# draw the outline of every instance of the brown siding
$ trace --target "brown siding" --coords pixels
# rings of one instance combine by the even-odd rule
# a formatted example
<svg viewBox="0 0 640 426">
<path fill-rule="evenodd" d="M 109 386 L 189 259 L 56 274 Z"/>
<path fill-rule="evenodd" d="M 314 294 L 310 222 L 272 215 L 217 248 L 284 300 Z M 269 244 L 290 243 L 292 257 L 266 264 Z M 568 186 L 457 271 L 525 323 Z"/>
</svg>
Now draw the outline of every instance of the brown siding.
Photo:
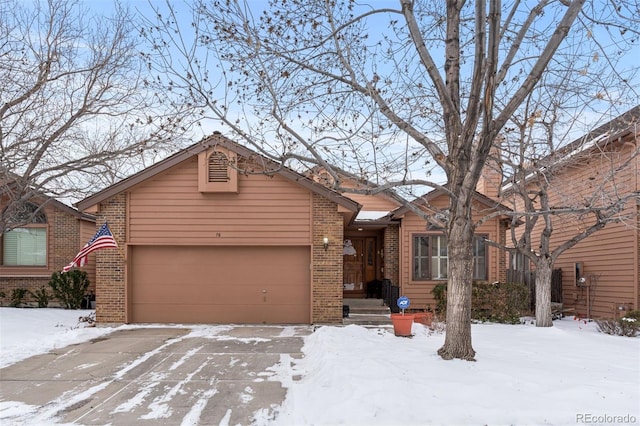
<svg viewBox="0 0 640 426">
<path fill-rule="evenodd" d="M 86 244 L 95 234 L 102 224 L 97 225 L 93 222 L 82 220 L 80 223 L 80 234 L 78 244 L 78 250 Z M 91 284 L 90 285 L 89 290 L 95 292 L 96 266 L 96 256 L 95 252 L 88 255 L 88 263 L 81 269 L 85 271 Z"/>
<path fill-rule="evenodd" d="M 636 259 L 635 270 L 634 274 L 636 279 L 635 289 L 636 295 L 636 303 L 635 308 L 640 310 L 640 232 L 635 232 L 636 244 L 635 243 L 636 250 Z M 640 231 L 640 201 L 637 201 L 637 206 L 636 213 L 637 217 L 636 224 L 636 229 Z M 639 189 L 638 187 L 635 188 Z"/>
<path fill-rule="evenodd" d="M 199 193 L 197 186 L 197 163 L 195 157 L 148 182 L 142 184 L 130 191 L 129 231 L 131 244 L 191 244 L 222 245 L 309 245 L 311 232 L 310 225 L 311 203 L 308 191 L 278 176 L 252 175 L 238 177 L 238 193 Z"/>
<path fill-rule="evenodd" d="M 632 200 L 626 204 L 623 222 L 610 224 L 560 255 L 554 267 L 563 270 L 563 292 L 565 308 L 573 308 L 579 316 L 604 317 L 613 317 L 620 314 L 620 306 L 638 309 L 638 289 L 640 285 L 638 277 L 638 235 L 636 202 Z M 594 205 L 605 205 L 619 194 L 624 196 L 638 190 L 638 160 L 613 175 L 612 170 L 618 169 L 635 148 L 632 144 L 614 144 L 588 158 L 574 161 L 554 177 L 550 193 L 550 206 L 581 206 L 588 200 Z M 593 215 L 568 214 L 553 217 L 552 249 L 580 232 L 595 221 Z M 589 285 L 590 307 L 587 303 L 587 288 L 576 287 L 573 274 L 575 262 L 583 262 L 585 279 Z M 538 246 L 540 230 L 536 229 L 532 236 L 533 247 Z M 604 182 L 604 192 L 598 193 L 598 189 Z"/>
<path fill-rule="evenodd" d="M 390 211 L 395 209 L 401 205 L 398 202 L 383 194 L 370 195 L 345 192 L 343 194 L 363 206 L 362 210 L 367 211 Z M 346 188 L 357 188 L 358 186 L 354 183 L 350 181 L 343 181 L 342 186 Z"/>
<path fill-rule="evenodd" d="M 412 263 L 413 255 L 412 238 L 414 234 L 438 233 L 436 232 L 426 231 L 426 222 L 414 213 L 407 213 L 402 222 L 400 242 L 402 255 L 400 269 L 401 292 L 410 299 L 412 308 L 419 309 L 424 309 L 428 306 L 435 307 L 435 300 L 431 292 L 436 285 L 447 281 L 445 280 L 416 281 L 412 280 Z M 500 269 L 505 263 L 505 253 L 493 247 L 487 247 L 488 281 L 497 281 L 506 274 Z M 476 230 L 476 235 L 485 235 L 494 242 L 498 240 L 501 227 L 498 219 L 492 219 L 482 223 Z M 434 207 L 443 209 L 448 207 L 448 200 L 446 196 L 442 195 L 429 203 Z M 474 205 L 477 210 L 474 214 L 474 220 L 478 220 L 488 213 L 485 206 L 475 203 Z"/>
</svg>

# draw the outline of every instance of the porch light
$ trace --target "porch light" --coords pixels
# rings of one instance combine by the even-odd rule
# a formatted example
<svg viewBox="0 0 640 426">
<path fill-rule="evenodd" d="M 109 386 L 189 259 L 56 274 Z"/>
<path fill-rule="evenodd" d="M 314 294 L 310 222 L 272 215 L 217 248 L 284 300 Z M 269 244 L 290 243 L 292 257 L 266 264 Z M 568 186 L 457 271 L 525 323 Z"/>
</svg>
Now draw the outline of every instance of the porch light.
<svg viewBox="0 0 640 426">
<path fill-rule="evenodd" d="M 323 240 L 323 244 L 325 252 L 326 251 L 328 250 L 329 242 L 329 241 L 328 237 L 324 237 Z"/>
</svg>

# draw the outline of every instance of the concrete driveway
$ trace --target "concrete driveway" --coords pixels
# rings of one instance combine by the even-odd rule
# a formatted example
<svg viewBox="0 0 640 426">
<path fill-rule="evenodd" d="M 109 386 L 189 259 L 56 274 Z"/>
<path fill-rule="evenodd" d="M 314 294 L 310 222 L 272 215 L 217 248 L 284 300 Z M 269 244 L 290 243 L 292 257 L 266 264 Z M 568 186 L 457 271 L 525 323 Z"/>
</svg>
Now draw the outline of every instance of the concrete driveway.
<svg viewBox="0 0 640 426">
<path fill-rule="evenodd" d="M 296 379 L 292 366 L 293 361 L 302 356 L 303 337 L 313 332 L 311 326 L 203 326 L 191 328 L 136 328 L 121 330 L 90 342 L 66 347 L 47 354 L 36 356 L 0 370 L 0 400 L 5 424 L 41 425 L 59 423 L 70 423 L 86 425 L 130 425 L 134 424 L 193 425 L 231 425 L 268 424 L 276 415 L 286 393 L 285 383 Z"/>
</svg>

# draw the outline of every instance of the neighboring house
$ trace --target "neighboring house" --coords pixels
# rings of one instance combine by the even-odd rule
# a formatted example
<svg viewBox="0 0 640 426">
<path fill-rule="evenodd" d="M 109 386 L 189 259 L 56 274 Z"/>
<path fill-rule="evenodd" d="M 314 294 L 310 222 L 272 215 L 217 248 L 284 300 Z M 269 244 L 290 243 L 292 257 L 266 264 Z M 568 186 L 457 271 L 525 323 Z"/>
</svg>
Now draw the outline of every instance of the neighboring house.
<svg viewBox="0 0 640 426">
<path fill-rule="evenodd" d="M 399 200 L 388 194 L 375 196 L 337 193 L 318 182 L 279 165 L 218 134 L 214 135 L 78 203 L 79 210 L 97 215 L 97 225 L 107 221 L 122 251 L 107 249 L 96 252 L 97 274 L 97 322 L 105 323 L 342 323 L 342 306 L 350 298 L 367 296 L 367 282 L 388 278 L 415 299 L 416 307 L 424 308 L 433 301 L 430 289 L 445 278 L 446 252 L 433 253 L 425 248 L 443 243 L 442 230 L 427 230 L 426 223 L 411 211 L 401 209 Z M 492 249 L 478 248 L 478 278 L 494 281 L 500 278 L 501 255 Z M 482 235 L 497 239 L 503 230 L 500 219 L 491 219 L 480 228 Z M 446 195 L 435 192 L 426 199 L 435 204 L 445 203 Z M 478 206 L 484 210 L 496 204 L 478 194 Z M 415 252 L 413 241 L 420 241 L 420 253 Z M 415 260 L 421 264 L 415 276 Z"/>
<path fill-rule="evenodd" d="M 564 309 L 581 317 L 598 318 L 615 318 L 632 309 L 640 309 L 640 159 L 638 155 L 640 132 L 640 105 L 574 141 L 551 158 L 544 159 L 560 163 L 550 182 L 550 206 L 567 206 L 576 205 L 576 201 L 606 204 L 619 198 L 630 197 L 621 215 L 626 219 L 618 223 L 611 223 L 560 255 L 554 267 L 562 270 L 562 299 Z M 553 216 L 554 228 L 552 242 L 552 250 L 575 235 L 581 229 L 593 222 L 591 215 L 585 215 L 585 221 L 577 215 L 563 216 Z M 540 235 L 538 230 L 532 234 L 533 247 L 537 245 Z M 594 191 L 603 183 L 606 189 L 594 199 Z M 510 262 L 520 267 L 525 264 L 515 255 Z"/>
<path fill-rule="evenodd" d="M 14 289 L 22 288 L 32 291 L 45 287 L 51 295 L 51 290 L 48 284 L 53 272 L 58 272 L 73 259 L 77 252 L 95 234 L 95 220 L 93 216 L 80 213 L 75 209 L 47 196 L 35 196 L 25 206 L 24 215 L 29 218 L 29 223 L 16 227 L 0 235 L 0 291 L 4 293 L 1 304 L 7 307 Z M 88 273 L 92 288 L 95 281 L 95 268 L 94 255 L 90 255 L 88 264 L 82 269 Z M 0 193 L 0 211 L 7 207 L 6 193 Z M 28 294 L 24 301 L 33 305 L 34 299 Z"/>
</svg>

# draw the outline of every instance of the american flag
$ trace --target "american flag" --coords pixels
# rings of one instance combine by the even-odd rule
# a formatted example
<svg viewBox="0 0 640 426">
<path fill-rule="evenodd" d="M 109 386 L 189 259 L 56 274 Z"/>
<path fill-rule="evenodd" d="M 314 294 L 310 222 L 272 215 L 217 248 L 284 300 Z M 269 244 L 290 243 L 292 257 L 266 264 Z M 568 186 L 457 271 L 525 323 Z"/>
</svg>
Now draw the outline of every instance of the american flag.
<svg viewBox="0 0 640 426">
<path fill-rule="evenodd" d="M 107 223 L 102 225 L 102 226 L 94 236 L 80 251 L 68 265 L 63 268 L 62 273 L 67 272 L 74 267 L 82 267 L 87 263 L 88 255 L 92 252 L 100 249 L 109 248 L 116 248 L 118 247 L 117 243 L 110 230 Z"/>
</svg>

